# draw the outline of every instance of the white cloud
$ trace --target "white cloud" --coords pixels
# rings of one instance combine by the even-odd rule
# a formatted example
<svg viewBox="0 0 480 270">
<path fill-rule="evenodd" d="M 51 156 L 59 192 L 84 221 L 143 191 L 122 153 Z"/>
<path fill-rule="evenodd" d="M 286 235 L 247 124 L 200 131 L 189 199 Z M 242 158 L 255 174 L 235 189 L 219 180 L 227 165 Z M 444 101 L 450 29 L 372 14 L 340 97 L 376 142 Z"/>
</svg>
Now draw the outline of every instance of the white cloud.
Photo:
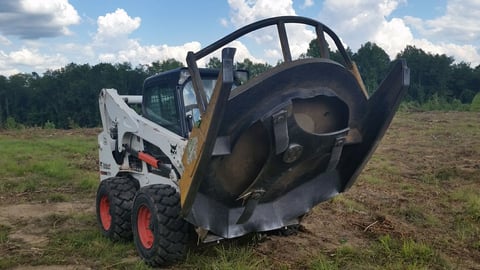
<svg viewBox="0 0 480 270">
<path fill-rule="evenodd" d="M 37 66 L 42 64 L 46 59 L 36 51 L 32 51 L 28 49 L 24 48 L 20 49 L 21 50 L 11 52 L 9 55 L 10 61 L 14 64 L 26 65 L 30 65 Z"/>
<path fill-rule="evenodd" d="M 316 38 L 316 35 L 313 29 L 306 28 L 303 26 L 295 24 L 287 25 L 287 32 L 289 39 L 289 44 L 292 55 L 294 59 L 298 57 L 302 54 L 307 52 L 309 45 L 310 41 Z"/>
<path fill-rule="evenodd" d="M 98 61 L 115 63 L 116 62 L 129 62 L 134 65 L 141 64 L 150 64 L 155 61 L 162 61 L 173 58 L 186 64 L 186 56 L 188 51 L 197 51 L 201 49 L 201 44 L 196 41 L 187 42 L 181 45 L 174 46 L 165 44 L 161 45 L 143 45 L 137 40 L 129 38 L 129 35 L 139 27 L 141 22 L 140 18 L 131 18 L 123 9 L 117 9 L 114 13 L 110 13 L 104 16 L 100 16 L 97 21 L 98 27 L 97 33 L 94 38 L 95 41 L 93 45 L 98 52 Z M 262 61 L 251 55 L 247 48 L 240 42 L 236 41 L 229 45 L 237 48 L 235 59 L 241 62 L 244 58 L 248 58 L 254 61 Z M 208 58 L 203 58 L 198 63 L 199 66 L 203 66 L 208 62 Z M 211 56 L 220 57 L 221 49 Z M 228 21 L 224 20 L 221 24 L 227 25 Z M 112 40 L 116 41 L 112 44 Z"/>
<path fill-rule="evenodd" d="M 17 68 L 12 67 L 12 66 L 9 62 L 9 58 L 7 54 L 4 52 L 0 50 L 0 76 L 10 76 L 20 72 Z"/>
<path fill-rule="evenodd" d="M 136 40 L 130 38 L 129 35 L 141 26 L 141 18 L 137 17 L 133 18 L 129 16 L 125 10 L 121 9 L 117 9 L 114 13 L 108 13 L 104 16 L 99 16 L 97 20 L 97 32 L 94 37 L 92 45 L 93 49 L 97 52 L 96 60 L 102 62 L 118 63 L 119 62 L 129 62 L 134 65 L 143 64 L 149 64 L 155 61 L 162 61 L 170 58 L 174 58 L 184 63 L 187 51 L 195 51 L 200 49 L 200 43 L 196 42 L 189 42 L 179 46 L 159 45 L 142 45 Z"/>
<path fill-rule="evenodd" d="M 229 24 L 227 19 L 226 18 L 222 18 L 220 19 L 220 23 L 223 27 L 227 27 L 228 25 Z"/>
<path fill-rule="evenodd" d="M 445 50 L 445 54 L 451 56 L 453 55 L 457 61 L 462 61 L 468 63 L 470 63 L 474 66 L 480 65 L 480 56 L 478 47 L 476 47 L 472 45 L 467 45 L 445 44 L 441 44 L 442 48 Z"/>
<path fill-rule="evenodd" d="M 99 16 L 97 20 L 97 26 L 98 24 L 97 32 L 94 38 L 99 41 L 108 41 L 112 39 L 126 38 L 127 36 L 140 27 L 141 19 L 138 17 L 133 18 L 129 16 L 125 10 L 121 9 L 116 9 L 116 11 L 112 13 L 108 13 L 104 16 Z"/>
<path fill-rule="evenodd" d="M 301 7 L 303 9 L 310 7 L 314 5 L 314 1 L 312 0 L 305 0 Z"/>
<path fill-rule="evenodd" d="M 99 55 L 98 58 L 100 61 L 101 62 L 111 63 L 118 62 L 118 60 L 119 60 L 115 54 L 111 53 L 103 53 Z"/>
<path fill-rule="evenodd" d="M 97 30 L 90 41 L 84 44 L 74 43 L 66 43 L 57 45 L 53 48 L 49 48 L 54 54 L 44 54 L 45 45 L 41 42 L 23 42 L 24 46 L 20 49 L 8 52 L 0 51 L 0 73 L 7 74 L 17 73 L 19 69 L 11 69 L 7 67 L 16 67 L 43 72 L 48 69 L 54 69 L 59 68 L 70 62 L 95 64 L 99 62 L 108 62 L 112 63 L 129 62 L 133 65 L 144 64 L 149 64 L 155 61 L 161 61 L 173 58 L 185 63 L 185 58 L 188 51 L 199 51 L 202 46 L 198 41 L 192 41 L 177 45 L 166 44 L 160 45 L 142 44 L 137 40 L 133 39 L 129 36 L 141 26 L 141 18 L 129 16 L 125 10 L 119 9 L 98 17 L 96 21 L 97 25 Z M 266 62 L 262 59 L 254 57 L 243 43 L 236 41 L 229 45 L 237 48 L 235 60 L 242 61 L 246 58 L 256 62 Z M 29 10 L 35 10 L 39 13 L 53 9 L 47 5 L 43 6 L 38 2 L 29 2 Z M 208 61 L 208 57 L 198 62 L 198 66 L 204 66 Z M 220 50 L 211 56 L 220 57 Z M 0 39 L 2 43 L 9 42 L 6 38 Z M 263 1 L 262 6 L 268 5 L 269 1 Z M 224 19 L 223 24 L 228 26 L 229 22 Z M 2 5 L 0 2 L 0 11 Z M 256 17 L 261 15 L 253 15 Z"/>
<path fill-rule="evenodd" d="M 475 66 L 480 64 L 480 25 L 478 21 L 480 17 L 480 2 L 476 0 L 449 0 L 445 12 L 442 16 L 428 20 L 424 20 L 416 17 L 408 16 L 404 17 L 405 24 L 418 31 L 423 38 L 421 39 L 413 39 L 410 44 L 415 45 L 429 52 L 449 55 L 454 57 L 457 62 L 462 61 L 469 63 Z"/>
<path fill-rule="evenodd" d="M 69 62 L 66 57 L 58 53 L 50 54 L 43 53 L 39 50 L 42 46 L 38 39 L 72 34 L 68 27 L 80 23 L 80 18 L 75 9 L 67 0 L 51 0 L 47 1 L 27 0 L 21 0 L 19 1 L 3 1 L 0 4 L 0 32 L 4 35 L 0 35 L 0 45 L 8 46 L 13 50 L 6 52 L 0 49 L 0 74 L 8 76 L 21 72 L 21 69 L 33 70 L 43 72 L 48 69 L 55 69 L 63 66 Z M 12 41 L 5 36 L 11 36 L 18 37 L 24 40 L 21 48 L 14 48 Z"/>
<path fill-rule="evenodd" d="M 414 45 L 432 53 L 443 53 L 454 56 L 456 60 L 470 62 L 475 65 L 479 63 L 478 51 L 474 45 L 459 42 L 455 43 L 448 39 L 448 34 L 439 30 L 441 25 L 445 31 L 455 32 L 460 36 L 465 35 L 466 29 L 466 38 L 476 38 L 480 30 L 480 24 L 477 23 L 477 19 L 480 15 L 480 3 L 476 0 L 461 1 L 464 6 L 460 5 L 460 0 L 452 0 L 448 3 L 447 12 L 444 16 L 425 22 L 417 18 L 399 18 L 391 17 L 392 13 L 402 5 L 407 5 L 406 0 L 324 0 L 319 16 L 320 20 L 325 23 L 337 33 L 344 43 L 354 51 L 358 50 L 360 46 L 368 41 L 373 41 L 383 48 L 392 59 L 408 45 Z M 228 0 L 231 10 L 231 24 L 237 27 L 268 17 L 283 15 L 295 15 L 291 0 L 279 0 L 274 2 L 265 0 Z M 314 39 L 314 31 L 298 26 L 289 26 L 288 30 L 290 46 L 294 57 L 307 51 L 309 40 Z M 263 55 L 271 61 L 282 57 L 274 27 L 268 31 L 264 31 L 252 36 L 256 43 L 264 45 L 266 48 Z M 423 29 L 423 36 L 414 36 L 411 26 L 416 25 L 418 29 Z M 440 35 L 443 39 L 438 41 L 430 40 L 435 35 Z M 312 5 L 313 1 L 305 0 L 303 6 Z M 461 14 L 465 14 L 461 20 L 459 18 Z"/>
<path fill-rule="evenodd" d="M 236 48 L 235 58 L 235 62 L 241 62 L 245 59 L 247 58 L 253 62 L 258 62 L 263 63 L 267 62 L 265 60 L 260 58 L 256 58 L 242 42 L 238 41 L 234 41 L 224 47 L 231 47 Z M 221 51 L 218 51 L 216 55 L 220 60 L 221 58 Z"/>
<path fill-rule="evenodd" d="M 270 17 L 284 15 L 296 15 L 295 11 L 293 8 L 293 4 L 291 0 L 278 0 L 274 1 L 268 0 L 255 0 L 251 1 L 247 0 L 228 0 L 231 10 L 230 14 L 232 24 L 237 27 L 243 26 L 258 20 Z"/>
<path fill-rule="evenodd" d="M 141 27 L 142 18 L 130 16 L 124 9 L 118 9 L 92 20 L 97 26 L 97 31 L 91 36 L 91 40 L 83 43 L 64 43 L 49 47 L 50 54 L 45 51 L 47 47 L 42 38 L 66 35 L 70 33 L 69 27 L 80 22 L 77 12 L 68 0 L 54 0 L 44 1 L 32 0 L 4 1 L 0 0 L 0 74 L 10 74 L 17 73 L 21 70 L 34 70 L 38 72 L 61 67 L 70 62 L 95 64 L 100 61 L 113 63 L 128 61 L 133 65 L 144 64 L 174 58 L 184 63 L 187 51 L 198 51 L 202 46 L 198 41 L 186 41 L 181 44 L 144 44 L 132 38 L 131 34 Z M 480 2 L 476 0 L 448 0 L 443 15 L 427 20 L 410 16 L 399 18 L 393 17 L 394 11 L 408 3 L 404 0 L 325 0 L 317 2 L 319 19 L 337 33 L 344 43 L 354 51 L 368 41 L 373 41 L 383 48 L 392 59 L 408 45 L 413 45 L 428 52 L 451 55 L 458 61 L 468 62 L 475 66 L 480 64 L 480 25 L 477 21 L 480 16 Z M 227 0 L 231 10 L 228 19 L 220 18 L 217 22 L 224 27 L 238 28 L 268 17 L 287 15 L 296 15 L 292 0 Z M 240 62 L 246 57 L 255 62 L 267 62 L 274 64 L 282 57 L 276 27 L 271 27 L 229 45 L 238 48 L 234 59 Z M 292 53 L 294 58 L 307 51 L 309 41 L 315 37 L 313 29 L 299 25 L 287 25 L 287 32 Z M 307 7 L 311 10 L 315 8 L 313 0 L 303 0 L 299 10 Z M 197 64 L 202 67 L 208 59 L 204 59 Z M 23 39 L 21 45 L 16 45 L 18 38 Z M 212 56 L 221 57 L 219 51 Z"/>
<path fill-rule="evenodd" d="M 392 59 L 401 51 L 408 45 L 413 45 L 414 39 L 412 32 L 410 30 L 401 19 L 395 18 L 389 21 L 385 20 L 381 22 L 375 33 L 367 39 L 362 42 L 365 43 L 368 41 L 372 41 L 376 43 L 387 52 Z M 355 44 L 355 50 L 358 49 L 359 44 Z"/>
<path fill-rule="evenodd" d="M 60 27 L 63 34 L 71 34 L 67 26 L 79 23 L 80 18 L 77 12 L 73 6 L 66 0 L 52 0 L 48 1 L 28 0 L 22 0 L 20 2 L 24 9 L 28 14 L 43 15 L 51 16 L 50 21 L 46 22 L 46 25 L 53 27 Z"/>
<path fill-rule="evenodd" d="M 241 27 L 259 20 L 271 17 L 291 15 L 296 15 L 292 0 L 276 0 L 278 1 L 262 0 L 251 1 L 245 0 L 228 0 L 231 10 L 231 23 L 237 27 Z M 263 53 L 260 59 L 265 57 L 268 62 L 275 64 L 278 60 L 283 59 L 276 27 L 269 27 L 253 33 L 250 37 L 260 46 Z M 301 54 L 307 51 L 309 42 L 315 37 L 313 29 L 307 29 L 305 26 L 296 24 L 287 24 L 287 33 L 291 52 L 293 58 L 297 58 Z M 306 0 L 303 5 L 312 5 L 313 1 Z"/>
<path fill-rule="evenodd" d="M 11 41 L 5 37 L 0 35 L 0 44 L 8 46 L 11 45 Z"/>
<path fill-rule="evenodd" d="M 0 31 L 5 35 L 17 36 L 23 39 L 36 39 L 46 37 L 52 37 L 70 34 L 69 26 L 80 23 L 80 18 L 74 7 L 66 0 L 51 0 L 47 1 L 29 0 L 21 0 L 19 1 L 13 1 L 5 2 L 0 4 Z"/>
<path fill-rule="evenodd" d="M 138 41 L 130 40 L 128 44 L 127 48 L 114 52 L 103 53 L 98 56 L 98 60 L 102 62 L 108 62 L 112 63 L 123 62 L 129 62 L 134 65 L 143 64 L 150 64 L 155 61 L 162 61 L 173 58 L 181 62 L 186 66 L 186 56 L 188 51 L 192 51 L 195 52 L 201 50 L 201 44 L 198 42 L 189 42 L 178 46 L 162 45 L 152 45 L 142 46 Z M 236 48 L 235 61 L 242 61 L 247 58 L 254 62 L 265 62 L 265 60 L 253 57 L 246 46 L 239 41 L 234 41 L 224 47 L 232 47 Z M 221 58 L 221 49 L 220 49 L 210 55 L 203 58 L 197 62 L 198 66 L 202 67 L 206 65 L 210 57 L 214 57 Z"/>
<path fill-rule="evenodd" d="M 56 47 L 56 50 L 60 53 L 67 55 L 72 55 L 69 57 L 70 61 L 78 63 L 83 63 L 95 61 L 96 54 L 94 46 L 90 44 L 66 43 L 65 44 L 61 44 Z"/>
<path fill-rule="evenodd" d="M 448 56 L 453 56 L 457 62 L 463 61 L 464 62 L 473 64 L 474 67 L 480 64 L 480 55 L 477 48 L 472 45 L 461 45 L 450 43 L 444 43 L 444 42 L 436 44 L 429 41 L 425 39 L 415 39 L 411 44 L 426 51 L 435 54 L 444 54 Z"/>
<path fill-rule="evenodd" d="M 117 51 L 112 51 L 99 54 L 98 60 L 102 62 L 109 62 L 113 63 L 120 62 L 129 62 L 134 65 L 141 64 L 149 64 L 155 61 L 161 61 L 173 58 L 184 63 L 188 51 L 198 51 L 201 46 L 199 42 L 189 42 L 179 46 L 159 45 L 150 45 L 142 46 L 137 40 L 129 40 L 126 47 Z"/>
<path fill-rule="evenodd" d="M 283 56 L 279 49 L 266 49 L 265 52 L 266 57 L 268 57 L 270 59 L 282 59 Z"/>
<path fill-rule="evenodd" d="M 423 35 L 431 39 L 440 40 L 447 38 L 451 41 L 460 43 L 467 42 L 480 42 L 480 24 L 478 23 L 480 16 L 480 1 L 476 0 L 451 0 L 448 1 L 445 14 L 437 18 L 426 20 L 409 16 L 405 16 L 406 23 L 417 30 Z"/>
<path fill-rule="evenodd" d="M 431 20 L 423 20 L 419 18 L 408 16 L 401 18 L 388 18 L 396 8 L 407 2 L 399 0 L 370 0 L 362 1 L 340 0 L 326 0 L 323 4 L 319 17 L 342 38 L 353 51 L 357 51 L 360 46 L 368 41 L 375 42 L 387 52 L 392 59 L 408 45 L 413 45 L 431 53 L 446 54 L 453 57 L 458 61 L 464 61 L 476 65 L 480 64 L 480 57 L 478 50 L 480 43 L 480 26 L 477 22 L 480 15 L 480 2 L 476 0 L 449 0 L 446 10 L 446 14 Z M 414 35 L 411 27 L 418 31 L 419 36 Z"/>
<path fill-rule="evenodd" d="M 465 61 L 475 66 L 480 64 L 480 25 L 477 20 L 480 16 L 480 0 L 448 0 L 445 12 L 442 16 L 429 20 L 424 20 L 413 17 L 397 18 L 391 16 L 394 11 L 403 5 L 408 5 L 407 0 L 324 0 L 319 15 L 320 20 L 335 31 L 346 45 L 355 51 L 368 41 L 373 41 L 383 48 L 392 59 L 408 45 L 414 45 L 431 53 L 446 54 L 454 57 L 457 61 Z M 279 0 L 275 1 L 263 0 L 228 0 L 231 10 L 231 22 L 233 26 L 239 27 L 264 18 L 282 15 L 296 15 L 291 0 Z M 292 55 L 296 57 L 307 50 L 309 41 L 314 38 L 314 32 L 301 26 L 294 25 L 287 28 Z M 264 45 L 263 56 L 273 63 L 282 56 L 279 48 L 275 29 L 273 28 L 252 36 L 256 43 Z M 313 0 L 304 0 L 303 6 L 313 5 Z M 413 29 L 417 30 L 419 35 L 412 33 Z"/>
<path fill-rule="evenodd" d="M 39 70 L 56 69 L 66 65 L 68 61 L 65 57 L 59 54 L 52 55 L 48 55 L 42 54 L 36 49 L 21 48 L 21 49 L 7 53 L 0 51 L 0 74 L 11 75 L 19 72 L 17 68 L 11 68 L 14 67 L 23 66 L 27 66 L 35 70 Z"/>
<path fill-rule="evenodd" d="M 401 1 L 389 0 L 380 1 L 376 0 L 355 1 L 347 0 L 326 0 L 320 13 L 319 17 L 324 23 L 335 31 L 354 51 L 358 49 L 360 45 L 368 41 L 373 41 L 372 38 L 380 31 L 382 27 L 386 27 L 388 22 L 385 18 L 390 15 L 392 11 L 396 8 Z M 390 32 L 393 37 L 398 32 Z M 389 25 L 390 28 L 395 25 Z"/>
</svg>

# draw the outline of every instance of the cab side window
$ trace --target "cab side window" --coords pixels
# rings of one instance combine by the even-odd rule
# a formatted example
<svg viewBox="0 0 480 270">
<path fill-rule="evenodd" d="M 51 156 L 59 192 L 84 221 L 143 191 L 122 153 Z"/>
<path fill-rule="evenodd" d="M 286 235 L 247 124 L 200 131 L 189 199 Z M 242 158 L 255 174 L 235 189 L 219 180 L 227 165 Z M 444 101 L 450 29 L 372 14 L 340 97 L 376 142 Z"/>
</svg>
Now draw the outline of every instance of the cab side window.
<svg viewBox="0 0 480 270">
<path fill-rule="evenodd" d="M 176 133 L 180 135 L 181 133 L 181 121 L 180 121 L 176 97 L 175 93 L 175 89 L 165 84 L 160 84 L 145 89 L 144 96 L 144 113 L 146 118 L 166 128 L 171 131 Z"/>
</svg>

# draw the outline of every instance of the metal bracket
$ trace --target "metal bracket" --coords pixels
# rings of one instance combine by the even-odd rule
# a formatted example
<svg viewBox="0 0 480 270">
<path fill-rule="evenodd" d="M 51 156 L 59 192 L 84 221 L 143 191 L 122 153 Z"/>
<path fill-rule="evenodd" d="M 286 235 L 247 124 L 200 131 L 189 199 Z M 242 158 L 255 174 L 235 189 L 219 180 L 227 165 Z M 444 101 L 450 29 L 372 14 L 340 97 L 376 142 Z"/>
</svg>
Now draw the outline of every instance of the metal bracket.
<svg viewBox="0 0 480 270">
<path fill-rule="evenodd" d="M 335 139 L 335 142 L 331 152 L 330 160 L 327 167 L 327 171 L 330 171 L 336 168 L 340 159 L 341 153 L 346 140 L 346 136 L 340 136 Z"/>
<path fill-rule="evenodd" d="M 246 200 L 245 207 L 243 212 L 237 221 L 237 224 L 242 224 L 248 221 L 252 215 L 254 211 L 260 200 L 265 193 L 266 191 L 262 189 L 258 189 L 250 192 L 246 194 L 242 197 Z"/>
<path fill-rule="evenodd" d="M 288 148 L 289 142 L 289 138 L 287 120 L 287 110 L 283 109 L 278 112 L 272 115 L 273 128 L 275 141 L 275 154 L 279 154 L 283 152 Z"/>
</svg>

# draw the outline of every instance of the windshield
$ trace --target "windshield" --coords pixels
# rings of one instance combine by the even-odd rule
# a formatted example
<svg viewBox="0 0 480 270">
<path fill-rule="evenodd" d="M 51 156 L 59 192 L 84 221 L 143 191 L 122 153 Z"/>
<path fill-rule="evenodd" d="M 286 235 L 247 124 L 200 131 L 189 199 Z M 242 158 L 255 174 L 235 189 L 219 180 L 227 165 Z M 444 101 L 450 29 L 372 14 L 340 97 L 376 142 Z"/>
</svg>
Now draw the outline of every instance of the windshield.
<svg viewBox="0 0 480 270">
<path fill-rule="evenodd" d="M 183 89 L 183 93 L 186 116 L 191 115 L 195 124 L 200 120 L 200 111 L 199 111 L 194 90 L 193 85 L 191 80 L 186 82 L 186 83 Z M 213 92 L 217 79 L 215 76 L 210 78 L 203 78 L 202 81 L 205 92 L 207 97 L 207 101 L 209 101 Z"/>
<path fill-rule="evenodd" d="M 201 119 L 200 114 L 198 107 L 195 93 L 192 81 L 190 78 L 185 84 L 183 88 L 183 94 L 186 116 L 192 116 L 193 122 L 194 124 L 198 124 Z M 215 86 L 217 81 L 217 77 L 211 77 L 202 77 L 202 81 L 204 90 L 207 98 L 207 102 L 209 102 Z M 238 70 L 235 74 L 235 80 L 232 86 L 232 90 L 246 82 L 248 79 L 248 71 Z"/>
</svg>

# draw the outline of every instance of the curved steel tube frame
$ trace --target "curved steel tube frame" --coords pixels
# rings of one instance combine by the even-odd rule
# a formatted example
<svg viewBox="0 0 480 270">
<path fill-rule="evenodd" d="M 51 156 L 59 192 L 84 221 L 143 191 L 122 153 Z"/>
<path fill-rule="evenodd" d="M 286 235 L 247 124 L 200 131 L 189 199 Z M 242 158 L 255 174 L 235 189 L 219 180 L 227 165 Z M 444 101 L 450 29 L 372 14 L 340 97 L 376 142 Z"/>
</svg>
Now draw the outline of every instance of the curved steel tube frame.
<svg viewBox="0 0 480 270">
<path fill-rule="evenodd" d="M 342 56 L 348 70 L 352 72 L 361 86 L 363 91 L 366 93 L 363 83 L 354 63 L 350 58 L 338 36 L 327 26 L 315 20 L 309 18 L 296 16 L 280 16 L 259 21 L 243 27 L 235 31 L 221 39 L 195 53 L 190 51 L 187 55 L 187 63 L 192 77 L 192 81 L 197 97 L 197 103 L 201 112 L 205 112 L 206 108 L 207 102 L 196 61 L 210 54 L 237 39 L 247 34 L 276 24 L 277 28 L 284 60 L 286 62 L 291 62 L 292 59 L 285 24 L 300 24 L 309 25 L 315 28 L 317 36 L 316 40 L 320 49 L 321 57 L 329 59 L 329 54 L 328 45 L 325 38 L 325 32 L 333 40 L 338 50 Z"/>
</svg>

